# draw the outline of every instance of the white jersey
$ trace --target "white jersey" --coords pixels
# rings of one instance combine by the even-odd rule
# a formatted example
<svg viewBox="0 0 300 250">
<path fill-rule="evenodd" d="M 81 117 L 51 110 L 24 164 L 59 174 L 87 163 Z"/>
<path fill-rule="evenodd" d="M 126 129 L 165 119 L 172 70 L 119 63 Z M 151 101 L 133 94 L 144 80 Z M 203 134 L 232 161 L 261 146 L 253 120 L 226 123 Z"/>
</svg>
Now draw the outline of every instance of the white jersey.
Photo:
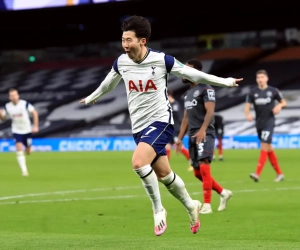
<svg viewBox="0 0 300 250">
<path fill-rule="evenodd" d="M 33 112 L 34 111 L 34 107 L 28 102 L 24 100 L 19 100 L 17 104 L 15 105 L 11 102 L 6 103 L 4 107 L 4 111 L 1 113 L 12 120 L 12 133 L 19 134 L 27 134 L 32 132 L 32 128 L 29 113 Z"/>
<path fill-rule="evenodd" d="M 135 133 L 139 132 L 154 122 L 158 121 L 173 124 L 173 119 L 172 110 L 168 99 L 167 88 L 168 74 L 170 73 L 179 77 L 183 77 L 195 82 L 200 82 L 213 85 L 227 87 L 232 86 L 235 82 L 233 78 L 226 79 L 207 74 L 182 64 L 173 57 L 166 54 L 149 49 L 143 60 L 137 63 L 131 60 L 127 54 L 122 54 L 114 63 L 110 72 L 103 81 L 97 90 L 85 99 L 85 103 L 88 104 L 97 99 L 117 86 L 122 77 L 125 84 L 127 95 L 128 105 L 132 126 L 132 132 Z"/>
</svg>

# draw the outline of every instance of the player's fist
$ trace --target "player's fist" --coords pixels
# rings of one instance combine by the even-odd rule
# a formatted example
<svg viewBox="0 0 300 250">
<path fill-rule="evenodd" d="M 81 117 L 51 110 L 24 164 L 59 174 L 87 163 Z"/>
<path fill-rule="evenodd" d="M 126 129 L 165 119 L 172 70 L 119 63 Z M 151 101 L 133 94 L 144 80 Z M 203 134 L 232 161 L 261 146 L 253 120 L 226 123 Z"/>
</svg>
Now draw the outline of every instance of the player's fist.
<svg viewBox="0 0 300 250">
<path fill-rule="evenodd" d="M 278 114 L 278 112 L 279 114 L 282 108 L 280 105 L 278 105 L 274 107 L 272 111 L 274 115 Z"/>
<path fill-rule="evenodd" d="M 39 128 L 35 126 L 34 126 L 32 130 L 32 133 L 37 133 L 39 130 Z"/>
<path fill-rule="evenodd" d="M 247 114 L 249 115 L 246 115 L 246 119 L 251 122 L 252 120 L 253 122 L 253 116 L 251 114 Z"/>
<path fill-rule="evenodd" d="M 180 153 L 183 145 L 182 142 L 183 141 L 178 139 L 175 144 L 175 151 L 176 153 Z"/>
</svg>

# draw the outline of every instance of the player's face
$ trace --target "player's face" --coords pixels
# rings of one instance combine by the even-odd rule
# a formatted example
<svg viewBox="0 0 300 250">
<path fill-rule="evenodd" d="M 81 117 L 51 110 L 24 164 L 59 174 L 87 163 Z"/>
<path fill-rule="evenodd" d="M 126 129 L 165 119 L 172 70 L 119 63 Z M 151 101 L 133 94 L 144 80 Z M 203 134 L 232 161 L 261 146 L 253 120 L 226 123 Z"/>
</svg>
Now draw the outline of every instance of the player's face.
<svg viewBox="0 0 300 250">
<path fill-rule="evenodd" d="M 142 47 L 145 46 L 146 42 L 146 39 L 144 38 L 137 38 L 134 31 L 124 31 L 122 37 L 122 46 L 129 57 L 130 59 L 134 60 L 136 59 L 137 61 L 142 52 Z"/>
<path fill-rule="evenodd" d="M 264 87 L 266 86 L 268 81 L 268 77 L 264 74 L 257 74 L 256 79 L 257 83 L 260 87 Z"/>
<path fill-rule="evenodd" d="M 191 81 L 185 78 L 182 78 L 182 82 L 185 84 L 190 84 L 191 82 Z M 194 66 L 190 64 L 186 64 L 186 66 L 188 66 L 194 68 Z"/>
<path fill-rule="evenodd" d="M 17 91 L 13 91 L 9 93 L 9 100 L 14 103 L 17 103 L 19 99 L 19 95 Z"/>
</svg>

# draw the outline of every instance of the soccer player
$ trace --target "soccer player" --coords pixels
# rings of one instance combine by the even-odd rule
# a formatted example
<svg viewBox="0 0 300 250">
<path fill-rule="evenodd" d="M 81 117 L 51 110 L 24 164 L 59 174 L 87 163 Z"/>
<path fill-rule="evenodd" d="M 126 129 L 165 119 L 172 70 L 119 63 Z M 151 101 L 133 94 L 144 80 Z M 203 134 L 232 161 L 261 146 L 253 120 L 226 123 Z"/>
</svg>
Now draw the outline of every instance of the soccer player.
<svg viewBox="0 0 300 250">
<path fill-rule="evenodd" d="M 217 148 L 218 150 L 218 158 L 221 162 L 222 161 L 224 160 L 223 153 L 223 140 L 224 130 L 223 117 L 220 115 L 215 115 L 214 117 L 215 121 L 214 123 L 215 131 L 217 136 L 218 144 Z M 214 153 L 213 159 L 217 158 L 216 157 Z"/>
<path fill-rule="evenodd" d="M 268 75 L 266 70 L 258 70 L 256 76 L 257 86 L 247 95 L 246 100 L 244 111 L 247 121 L 253 121 L 253 117 L 250 112 L 251 104 L 253 104 L 256 116 L 255 118 L 256 122 L 256 127 L 259 139 L 261 144 L 261 148 L 260 155 L 255 173 L 251 173 L 250 176 L 255 182 L 258 182 L 262 171 L 268 157 L 270 162 L 274 169 L 277 174 L 277 176 L 274 181 L 279 182 L 283 180 L 284 176 L 281 170 L 275 153 L 272 146 L 272 140 L 273 132 L 275 125 L 275 115 L 279 113 L 282 108 L 286 107 L 286 102 L 279 90 L 275 88 L 268 85 Z M 277 100 L 278 104 L 274 105 Z"/>
<path fill-rule="evenodd" d="M 9 96 L 10 102 L 6 103 L 3 110 L 0 110 L 0 119 L 5 120 L 8 116 L 12 121 L 12 131 L 15 141 L 17 160 L 22 172 L 22 176 L 29 176 L 26 164 L 26 159 L 23 152 L 23 146 L 25 147 L 25 151 L 27 154 L 31 154 L 32 133 L 37 133 L 39 129 L 38 123 L 39 121 L 38 113 L 33 106 L 28 102 L 24 100 L 20 99 L 19 95 L 17 90 L 13 88 L 9 90 Z M 33 129 L 31 123 L 29 114 L 32 114 L 33 120 Z"/>
<path fill-rule="evenodd" d="M 213 125 L 214 123 L 215 97 L 215 90 L 209 85 L 201 85 L 197 83 L 201 81 L 190 80 L 183 77 L 182 82 L 190 85 L 190 89 L 185 93 L 184 102 L 185 110 L 180 132 L 178 136 L 178 140 L 176 144 L 176 149 L 179 150 L 182 146 L 182 139 L 188 130 L 189 138 L 189 151 L 192 165 L 194 168 L 194 174 L 202 183 L 204 199 L 204 203 L 200 211 L 201 214 L 207 214 L 212 213 L 211 203 L 212 189 L 216 191 L 220 196 L 220 203 L 218 211 L 224 211 L 228 201 L 232 197 L 232 192 L 221 187 L 213 178 L 211 174 L 210 166 L 213 156 L 215 145 L 215 129 Z M 198 70 L 202 70 L 202 63 L 198 60 L 192 59 L 187 62 L 187 66 Z"/>
<path fill-rule="evenodd" d="M 182 179 L 171 170 L 165 148 L 166 144 L 169 142 L 174 132 L 172 111 L 167 94 L 167 81 L 169 72 L 179 77 L 184 77 L 196 82 L 210 83 L 214 85 L 226 87 L 234 87 L 239 85 L 236 83 L 243 79 L 226 78 L 222 78 L 211 75 L 186 66 L 171 56 L 161 52 L 155 51 L 147 47 L 151 32 L 151 25 L 146 18 L 139 16 L 130 16 L 124 20 L 121 26 L 122 32 L 122 46 L 125 52 L 115 60 L 111 70 L 95 91 L 87 97 L 81 100 L 80 103 L 88 104 L 92 104 L 103 95 L 115 88 L 123 77 L 127 94 L 128 104 L 132 127 L 133 136 L 137 146 L 133 154 L 132 161 L 133 168 L 136 173 L 141 179 L 143 185 L 152 203 L 152 207 L 154 215 L 154 233 L 158 236 L 164 233 L 167 227 L 166 216 L 166 211 L 162 204 L 158 181 L 164 184 L 169 192 L 184 205 L 187 211 L 190 219 L 190 228 L 193 234 L 197 233 L 200 227 L 200 222 L 198 215 L 201 206 L 200 202 L 192 199 L 186 190 L 185 185 Z"/>
<path fill-rule="evenodd" d="M 173 136 L 172 136 L 170 141 L 166 146 L 166 151 L 168 159 L 170 159 L 171 154 L 171 150 L 172 148 L 175 144 L 177 140 L 177 137 L 180 131 L 181 117 L 180 106 L 179 102 L 174 99 L 173 92 L 169 90 L 168 91 L 168 98 L 172 109 L 174 124 L 174 131 Z M 189 162 L 190 158 L 188 150 L 186 148 L 182 147 L 180 152 L 181 152 Z"/>
</svg>

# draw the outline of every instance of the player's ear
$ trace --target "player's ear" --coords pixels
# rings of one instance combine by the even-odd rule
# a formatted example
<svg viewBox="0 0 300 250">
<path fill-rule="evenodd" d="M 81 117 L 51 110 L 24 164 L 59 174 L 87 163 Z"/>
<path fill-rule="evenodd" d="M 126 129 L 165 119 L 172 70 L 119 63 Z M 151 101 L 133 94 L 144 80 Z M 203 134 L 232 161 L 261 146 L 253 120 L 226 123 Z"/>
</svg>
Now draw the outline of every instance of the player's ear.
<svg viewBox="0 0 300 250">
<path fill-rule="evenodd" d="M 141 38 L 140 41 L 141 44 L 144 45 L 145 45 L 147 41 L 146 42 L 146 38 Z"/>
</svg>

